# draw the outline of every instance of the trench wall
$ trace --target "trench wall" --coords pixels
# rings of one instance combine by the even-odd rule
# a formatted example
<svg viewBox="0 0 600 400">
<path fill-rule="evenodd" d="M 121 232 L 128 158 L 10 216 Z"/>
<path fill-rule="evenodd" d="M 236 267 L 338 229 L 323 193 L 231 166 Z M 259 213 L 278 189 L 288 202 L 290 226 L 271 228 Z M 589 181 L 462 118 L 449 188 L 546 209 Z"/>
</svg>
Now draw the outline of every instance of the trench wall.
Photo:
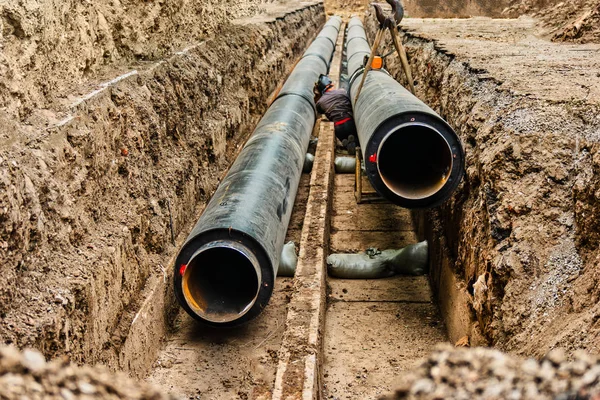
<svg viewBox="0 0 600 400">
<path fill-rule="evenodd" d="M 205 1 L 175 0 L 164 2 L 98 0 L 93 2 L 42 0 L 17 1 L 0 3 L 0 40 L 2 47 L 0 54 L 0 106 L 18 118 L 27 119 L 40 107 L 60 106 L 65 98 L 86 81 L 110 76 L 117 71 L 126 70 L 133 63 L 162 59 L 189 44 L 212 35 L 233 19 L 251 16 L 265 9 L 274 0 L 213 0 Z"/>
<path fill-rule="evenodd" d="M 98 86 L 89 94 L 78 98 L 67 111 L 40 110 L 37 117 L 24 124 L 6 109 L 0 110 L 0 327 L 0 337 L 4 343 L 40 349 L 49 359 L 64 354 L 75 362 L 101 363 L 142 376 L 151 365 L 156 347 L 167 328 L 163 323 L 173 310 L 168 285 L 172 278 L 169 261 L 176 251 L 173 240 L 184 238 L 241 146 L 264 111 L 268 97 L 291 68 L 325 20 L 322 2 L 293 5 L 273 16 L 220 25 L 219 36 L 189 44 L 188 48 Z M 132 323 L 149 315 L 156 323 L 132 336 Z M 151 294 L 157 302 L 149 305 L 145 297 Z"/>
<path fill-rule="evenodd" d="M 600 123 L 597 104 L 576 99 L 555 101 L 512 91 L 486 72 L 470 67 L 468 57 L 456 57 L 433 40 L 421 37 L 416 30 L 403 34 L 416 84 L 417 96 L 445 118 L 461 137 L 466 150 L 466 174 L 459 189 L 449 201 L 439 208 L 412 213 L 420 235 L 429 241 L 431 252 L 431 281 L 445 317 L 451 340 L 456 341 L 467 336 L 471 345 L 493 345 L 501 349 L 526 355 L 541 356 L 554 347 L 563 347 L 570 351 L 581 348 L 597 353 L 600 345 L 600 303 L 597 266 L 599 259 L 598 242 L 599 144 Z M 386 67 L 400 82 L 405 82 L 395 55 L 386 59 Z M 367 15 L 366 20 L 371 41 L 376 29 L 373 15 Z M 388 40 L 382 53 L 392 49 Z"/>
</svg>

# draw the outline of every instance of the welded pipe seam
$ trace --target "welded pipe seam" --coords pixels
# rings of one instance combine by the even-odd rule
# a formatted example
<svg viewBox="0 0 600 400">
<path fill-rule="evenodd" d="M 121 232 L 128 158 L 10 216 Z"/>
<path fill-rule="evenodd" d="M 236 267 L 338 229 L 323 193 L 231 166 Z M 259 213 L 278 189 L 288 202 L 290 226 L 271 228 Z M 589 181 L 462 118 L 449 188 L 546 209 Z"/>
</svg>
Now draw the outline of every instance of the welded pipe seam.
<svg viewBox="0 0 600 400">
<path fill-rule="evenodd" d="M 351 42 L 356 39 L 361 40 L 362 40 L 368 44 L 369 44 L 368 40 L 364 37 L 359 36 L 355 36 L 350 38 L 346 41 L 346 45 L 350 45 Z"/>
<path fill-rule="evenodd" d="M 323 31 L 316 37 L 315 41 L 317 39 L 321 39 L 321 38 L 329 40 L 334 47 L 335 47 L 335 43 L 333 39 L 328 35 L 324 34 Z M 339 30 L 334 26 L 333 25 L 329 25 L 324 27 L 324 31 L 326 29 L 333 30 L 335 33 L 337 39 L 337 34 L 339 34 Z"/>
</svg>

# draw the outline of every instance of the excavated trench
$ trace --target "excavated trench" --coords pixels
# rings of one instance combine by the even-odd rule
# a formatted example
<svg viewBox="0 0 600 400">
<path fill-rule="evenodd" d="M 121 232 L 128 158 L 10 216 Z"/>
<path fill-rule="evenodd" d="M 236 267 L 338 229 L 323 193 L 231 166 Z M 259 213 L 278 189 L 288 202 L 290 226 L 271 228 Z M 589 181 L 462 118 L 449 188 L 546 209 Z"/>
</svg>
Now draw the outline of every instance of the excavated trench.
<svg viewBox="0 0 600 400">
<path fill-rule="evenodd" d="M 326 20 L 322 3 L 304 3 L 298 5 L 253 4 L 231 16 L 245 17 L 220 26 L 220 36 L 207 36 L 166 58 L 136 62 L 135 69 L 127 71 L 127 62 L 113 66 L 120 73 L 101 83 L 87 83 L 71 94 L 56 92 L 46 101 L 70 105 L 33 112 L 22 124 L 6 109 L 1 117 L 3 142 L 0 151 L 2 169 L 0 194 L 2 228 L 0 305 L 3 321 L 0 330 L 4 343 L 40 349 L 49 359 L 64 354 L 75 362 L 101 363 L 138 377 L 147 375 L 176 312 L 166 271 L 178 247 L 264 110 L 270 96 Z M 62 64 L 53 64 L 56 73 L 65 77 Z"/>
<path fill-rule="evenodd" d="M 40 349 L 48 359 L 66 354 L 73 362 L 106 365 L 188 398 L 372 398 L 392 391 L 396 377 L 430 352 L 437 343 L 492 346 L 518 354 L 541 357 L 556 346 L 598 352 L 600 335 L 597 274 L 595 270 L 597 226 L 590 217 L 596 215 L 598 105 L 586 99 L 557 97 L 557 93 L 527 90 L 537 83 L 517 82 L 518 73 L 471 65 L 468 45 L 447 39 L 458 30 L 470 41 L 469 29 L 493 33 L 494 23 L 466 20 L 439 33 L 439 21 L 407 20 L 404 36 L 419 97 L 450 123 L 464 143 L 468 168 L 459 190 L 440 208 L 411 212 L 390 204 L 355 204 L 353 175 L 334 174 L 332 158 L 344 152 L 335 147 L 332 125 L 318 120 L 312 135 L 319 137 L 312 174 L 302 174 L 286 238 L 297 243 L 300 259 L 296 278 L 277 278 L 270 305 L 253 321 L 238 328 L 202 328 L 175 305 L 169 272 L 176 253 L 242 146 L 291 69 L 325 21 L 323 3 L 303 3 L 297 6 L 253 6 L 238 21 L 166 58 L 147 49 L 125 48 L 114 67 L 98 74 L 112 79 L 71 92 L 66 84 L 56 83 L 62 92 L 58 99 L 44 98 L 40 90 L 21 103 L 11 98 L 0 117 L 3 143 L 0 149 L 1 222 L 0 335 L 5 343 Z M 430 249 L 429 276 L 356 281 L 326 277 L 325 257 L 333 252 L 359 252 L 369 247 L 398 248 L 426 239 Z M 512 41 L 528 22 L 512 19 L 504 42 Z M 332 78 L 340 79 L 342 35 L 332 63 Z M 403 83 L 398 61 L 388 58 L 385 67 Z M 370 41 L 376 29 L 372 14 L 365 18 Z M 90 52 L 90 66 L 98 63 L 98 54 Z M 147 56 L 131 59 L 136 50 Z"/>
</svg>

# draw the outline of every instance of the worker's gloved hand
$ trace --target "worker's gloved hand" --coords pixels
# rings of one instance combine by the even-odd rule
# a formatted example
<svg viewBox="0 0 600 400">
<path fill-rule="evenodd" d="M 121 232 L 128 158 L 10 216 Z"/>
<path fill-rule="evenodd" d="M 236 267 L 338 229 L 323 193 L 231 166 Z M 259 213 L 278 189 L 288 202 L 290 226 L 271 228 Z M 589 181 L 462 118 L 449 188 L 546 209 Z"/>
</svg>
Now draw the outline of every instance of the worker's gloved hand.
<svg viewBox="0 0 600 400">
<path fill-rule="evenodd" d="M 355 138 L 353 135 L 349 135 L 346 147 L 350 155 L 355 154 L 356 148 L 357 146 Z"/>
</svg>

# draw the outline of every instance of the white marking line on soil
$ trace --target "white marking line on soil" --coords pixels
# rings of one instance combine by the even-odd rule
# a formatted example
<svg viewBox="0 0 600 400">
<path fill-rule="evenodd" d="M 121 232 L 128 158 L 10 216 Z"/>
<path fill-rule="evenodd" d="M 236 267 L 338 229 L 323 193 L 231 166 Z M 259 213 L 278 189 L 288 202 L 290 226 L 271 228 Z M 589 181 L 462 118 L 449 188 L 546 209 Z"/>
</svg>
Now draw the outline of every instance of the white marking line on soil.
<svg viewBox="0 0 600 400">
<path fill-rule="evenodd" d="M 48 128 L 49 130 L 52 129 L 56 129 L 66 125 L 75 119 L 76 118 L 72 115 L 68 115 L 68 116 L 54 125 Z"/>
<path fill-rule="evenodd" d="M 162 264 L 158 264 L 162 271 L 163 277 L 161 285 L 161 280 L 158 280 L 154 287 L 150 290 L 148 295 L 139 309 L 130 325 L 130 331 L 132 330 L 137 320 L 140 315 L 144 314 L 144 318 L 147 313 L 147 309 L 152 309 L 154 298 L 154 294 L 158 289 L 163 291 L 167 283 L 167 277 L 165 269 Z M 169 260 L 167 264 L 169 266 L 174 266 L 178 253 L 175 253 Z M 182 244 L 178 242 L 178 245 Z"/>
<path fill-rule="evenodd" d="M 280 357 L 278 364 L 277 370 L 276 374 L 275 385 L 272 398 L 275 399 L 279 399 L 282 397 L 283 389 L 283 378 L 287 369 L 287 366 L 289 362 L 289 353 L 286 353 L 284 357 Z"/>
<path fill-rule="evenodd" d="M 139 316 L 143 313 L 145 313 L 146 309 L 147 306 L 150 301 L 153 300 L 153 296 L 147 296 L 145 300 L 140 309 L 136 314 L 131 324 L 131 326 L 135 325 L 136 322 Z M 162 286 L 159 280 L 154 286 L 150 292 L 150 293 L 154 293 L 158 286 Z"/>
<path fill-rule="evenodd" d="M 110 81 L 99 84 L 99 88 L 85 95 L 77 100 L 73 103 L 72 103 L 70 107 L 71 109 L 76 108 L 81 104 L 103 92 L 105 90 L 113 86 L 119 82 L 132 76 L 138 75 L 138 70 L 133 70 L 122 75 L 117 77 Z"/>
<path fill-rule="evenodd" d="M 130 77 L 139 75 L 138 70 L 132 70 L 109 81 L 98 85 L 99 88 L 81 97 L 71 104 L 70 108 L 72 109 L 76 108 L 83 103 L 95 97 L 105 91 L 105 90 Z M 182 50 L 175 53 L 166 59 L 171 62 L 174 58 L 188 54 L 192 51 L 205 44 L 205 41 L 203 41 L 185 48 Z M 151 72 L 159 66 L 168 61 L 162 60 L 153 64 L 146 69 L 147 72 Z M 64 123 L 70 122 L 73 118 L 72 117 Z M 61 124 L 54 127 L 62 126 Z"/>
<path fill-rule="evenodd" d="M 180 51 L 175 53 L 175 55 L 184 55 L 189 53 L 190 51 L 195 49 L 204 44 L 206 43 L 204 41 L 188 47 L 187 47 Z"/>
</svg>

